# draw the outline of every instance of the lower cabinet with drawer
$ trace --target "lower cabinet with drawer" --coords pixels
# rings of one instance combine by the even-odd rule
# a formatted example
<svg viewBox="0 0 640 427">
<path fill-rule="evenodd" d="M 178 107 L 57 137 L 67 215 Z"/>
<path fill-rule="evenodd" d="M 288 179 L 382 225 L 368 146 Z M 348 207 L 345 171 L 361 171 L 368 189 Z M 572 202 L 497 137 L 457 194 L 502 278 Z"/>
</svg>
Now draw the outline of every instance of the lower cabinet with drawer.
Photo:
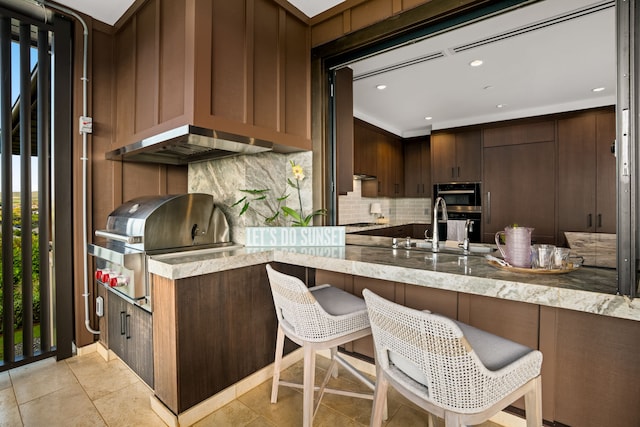
<svg viewBox="0 0 640 427">
<path fill-rule="evenodd" d="M 128 302 L 113 292 L 109 292 L 107 306 L 108 340 L 109 348 L 117 355 L 149 386 L 153 388 L 153 355 L 152 332 L 152 314 L 140 307 Z"/>
</svg>

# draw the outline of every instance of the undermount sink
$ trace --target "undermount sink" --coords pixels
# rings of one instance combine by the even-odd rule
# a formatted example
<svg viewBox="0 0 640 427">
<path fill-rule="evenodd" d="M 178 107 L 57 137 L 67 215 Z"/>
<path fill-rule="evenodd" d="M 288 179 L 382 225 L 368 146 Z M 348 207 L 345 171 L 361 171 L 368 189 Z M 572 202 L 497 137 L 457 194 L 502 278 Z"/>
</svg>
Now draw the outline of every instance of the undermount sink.
<svg viewBox="0 0 640 427">
<path fill-rule="evenodd" d="M 469 243 L 469 253 L 474 254 L 487 254 L 492 252 L 497 249 L 495 245 L 486 244 L 478 243 Z M 448 241 L 444 242 L 440 241 L 438 246 L 440 252 L 449 253 L 454 253 L 459 254 L 464 253 L 464 250 L 458 246 L 458 242 L 454 241 Z M 416 243 L 416 247 L 420 249 L 432 250 L 432 241 L 420 241 Z"/>
</svg>

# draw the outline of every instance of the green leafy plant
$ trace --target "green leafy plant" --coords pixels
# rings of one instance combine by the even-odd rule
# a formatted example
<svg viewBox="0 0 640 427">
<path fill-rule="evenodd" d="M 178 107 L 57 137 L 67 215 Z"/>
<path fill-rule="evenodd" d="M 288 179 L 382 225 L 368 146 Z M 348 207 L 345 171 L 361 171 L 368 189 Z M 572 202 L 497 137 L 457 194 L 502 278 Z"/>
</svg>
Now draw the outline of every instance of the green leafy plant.
<svg viewBox="0 0 640 427">
<path fill-rule="evenodd" d="M 281 195 L 271 200 L 269 196 L 274 193 L 269 189 L 242 189 L 241 192 L 247 194 L 232 205 L 231 207 L 242 206 L 238 216 L 241 216 L 251 210 L 263 219 L 266 225 L 280 225 L 287 222 L 286 219 L 291 218 L 291 226 L 307 226 L 311 225 L 313 218 L 317 216 L 326 214 L 326 210 L 322 209 L 314 211 L 307 215 L 304 214 L 302 202 L 300 183 L 305 177 L 303 167 L 290 160 L 291 169 L 293 176 L 293 180 L 287 177 L 287 183 L 288 187 L 293 188 L 297 192 L 299 207 L 297 210 L 283 204 L 291 196 L 287 192 L 286 187 Z M 253 207 L 252 203 L 261 203 L 266 206 L 267 214 L 260 210 Z"/>
</svg>

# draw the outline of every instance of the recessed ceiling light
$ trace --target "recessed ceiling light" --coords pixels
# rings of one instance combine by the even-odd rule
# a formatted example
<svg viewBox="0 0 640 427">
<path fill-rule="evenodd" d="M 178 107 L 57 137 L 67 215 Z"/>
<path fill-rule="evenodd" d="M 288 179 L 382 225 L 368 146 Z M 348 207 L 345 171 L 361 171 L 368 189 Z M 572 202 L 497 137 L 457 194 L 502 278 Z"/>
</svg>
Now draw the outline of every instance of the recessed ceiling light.
<svg viewBox="0 0 640 427">
<path fill-rule="evenodd" d="M 468 64 L 472 67 L 477 67 L 482 65 L 484 61 L 477 59 L 472 61 Z"/>
<path fill-rule="evenodd" d="M 605 90 L 605 87 L 597 87 L 592 89 L 593 92 L 600 92 Z"/>
<path fill-rule="evenodd" d="M 379 90 L 383 90 L 387 88 L 387 86 L 383 84 L 380 84 L 375 87 Z"/>
<path fill-rule="evenodd" d="M 497 103 L 496 108 L 502 108 L 506 107 L 507 104 L 498 104 Z"/>
<path fill-rule="evenodd" d="M 432 120 L 432 116 L 427 116 L 426 115 L 425 120 Z"/>
</svg>

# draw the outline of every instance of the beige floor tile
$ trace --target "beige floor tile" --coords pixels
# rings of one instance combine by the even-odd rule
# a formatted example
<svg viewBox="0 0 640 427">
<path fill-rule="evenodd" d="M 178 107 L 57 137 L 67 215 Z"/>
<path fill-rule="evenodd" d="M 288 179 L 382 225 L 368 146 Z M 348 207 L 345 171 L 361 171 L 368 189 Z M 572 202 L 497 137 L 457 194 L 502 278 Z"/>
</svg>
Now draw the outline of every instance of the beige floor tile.
<svg viewBox="0 0 640 427">
<path fill-rule="evenodd" d="M 0 390 L 3 390 L 12 387 L 10 376 L 8 371 L 3 371 L 5 372 L 0 372 Z"/>
<path fill-rule="evenodd" d="M 22 426 L 22 423 L 18 406 L 14 394 L 13 390 L 11 387 L 0 390 L 0 427 L 11 427 Z"/>
<path fill-rule="evenodd" d="M 241 402 L 261 416 L 279 426 L 290 425 L 300 426 L 302 418 L 302 394 L 296 390 L 286 387 L 280 387 L 278 395 L 278 401 L 274 404 L 270 403 L 271 389 L 271 382 L 267 381 L 254 389 L 238 397 L 237 400 Z"/>
<path fill-rule="evenodd" d="M 113 427 L 120 426 L 153 427 L 165 426 L 164 422 L 152 411 L 150 404 L 150 397 L 152 393 L 141 381 L 137 382 L 117 391 L 113 392 L 94 401 L 95 406 L 102 416 L 108 425 Z"/>
<path fill-rule="evenodd" d="M 77 382 L 20 405 L 20 409 L 25 427 L 37 427 L 41 426 L 54 427 L 66 427 L 70 426 L 79 427 L 95 427 L 106 426 L 104 421 L 85 393 L 81 386 Z"/>
<path fill-rule="evenodd" d="M 260 416 L 251 422 L 246 425 L 245 427 L 279 427 L 278 424 L 271 422 L 263 417 Z"/>
<path fill-rule="evenodd" d="M 228 426 L 246 426 L 259 418 L 258 414 L 242 403 L 236 400 L 234 401 L 194 424 L 194 427 L 205 427 Z"/>
<path fill-rule="evenodd" d="M 122 389 L 139 381 L 139 380 L 121 360 L 117 359 L 113 359 L 109 361 L 105 361 L 98 353 L 94 352 L 83 356 L 71 358 L 67 363 L 79 382 L 83 387 L 91 400 L 96 400 L 111 393 Z"/>
<path fill-rule="evenodd" d="M 18 404 L 22 404 L 70 386 L 78 384 L 77 380 L 67 365 L 64 361 L 57 362 L 52 358 L 43 360 L 10 370 L 9 372 Z"/>
</svg>

